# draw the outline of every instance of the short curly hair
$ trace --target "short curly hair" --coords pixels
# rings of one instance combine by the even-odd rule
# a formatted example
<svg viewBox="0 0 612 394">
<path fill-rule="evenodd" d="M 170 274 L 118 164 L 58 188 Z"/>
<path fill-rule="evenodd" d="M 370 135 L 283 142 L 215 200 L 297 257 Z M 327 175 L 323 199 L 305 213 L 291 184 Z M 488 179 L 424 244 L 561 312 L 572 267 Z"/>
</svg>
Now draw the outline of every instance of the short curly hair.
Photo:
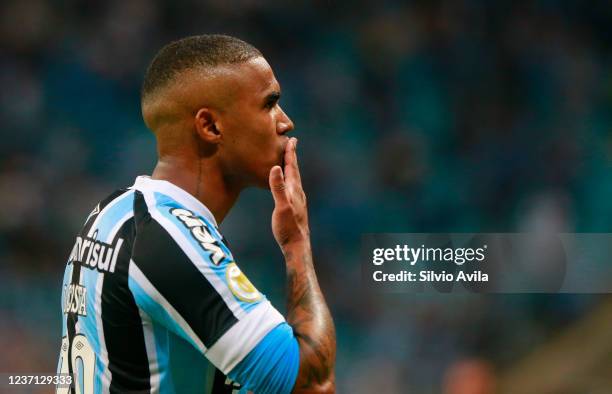
<svg viewBox="0 0 612 394">
<path fill-rule="evenodd" d="M 170 43 L 163 47 L 155 56 L 146 71 L 141 91 L 141 98 L 144 102 L 146 97 L 166 85 L 180 72 L 197 67 L 212 67 L 225 64 L 233 64 L 242 63 L 256 57 L 262 56 L 261 52 L 251 45 L 237 38 L 225 35 L 214 34 L 210 35 L 199 35 L 187 37 Z"/>
</svg>

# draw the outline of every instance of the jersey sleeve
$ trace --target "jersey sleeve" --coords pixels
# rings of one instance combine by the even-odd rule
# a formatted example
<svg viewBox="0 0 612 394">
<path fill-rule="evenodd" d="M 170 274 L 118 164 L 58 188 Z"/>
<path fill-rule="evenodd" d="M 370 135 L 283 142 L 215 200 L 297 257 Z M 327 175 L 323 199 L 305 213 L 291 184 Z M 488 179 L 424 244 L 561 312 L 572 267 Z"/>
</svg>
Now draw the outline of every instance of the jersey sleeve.
<svg viewBox="0 0 612 394">
<path fill-rule="evenodd" d="M 266 335 L 257 345 L 228 375 L 234 381 L 239 383 L 250 392 L 261 394 L 284 393 L 290 393 L 295 383 L 299 370 L 299 345 L 290 325 L 282 322 Z"/>
<path fill-rule="evenodd" d="M 138 307 L 152 319 L 186 340 L 208 358 L 211 363 L 226 375 L 244 360 L 261 344 L 269 343 L 268 337 L 277 327 L 286 325 L 284 318 L 252 284 L 240 270 L 217 229 L 206 219 L 180 207 L 161 206 L 143 214 L 136 215 L 136 235 L 132 258 L 129 268 L 128 284 Z"/>
</svg>

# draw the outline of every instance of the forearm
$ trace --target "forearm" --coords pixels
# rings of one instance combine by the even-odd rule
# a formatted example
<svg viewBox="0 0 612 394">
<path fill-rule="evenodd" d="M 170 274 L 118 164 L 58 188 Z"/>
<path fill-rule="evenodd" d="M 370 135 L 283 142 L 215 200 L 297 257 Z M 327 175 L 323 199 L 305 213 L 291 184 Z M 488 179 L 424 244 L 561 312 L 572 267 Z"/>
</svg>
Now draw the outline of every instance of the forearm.
<svg viewBox="0 0 612 394">
<path fill-rule="evenodd" d="M 336 342 L 335 331 L 332 318 L 318 283 L 313 264 L 311 250 L 309 242 L 305 241 L 285 247 L 283 251 L 286 259 L 288 282 L 288 312 L 287 321 L 293 328 L 299 343 L 300 351 L 300 369 L 293 393 L 322 392 L 334 392 L 334 368 L 336 348 Z"/>
</svg>

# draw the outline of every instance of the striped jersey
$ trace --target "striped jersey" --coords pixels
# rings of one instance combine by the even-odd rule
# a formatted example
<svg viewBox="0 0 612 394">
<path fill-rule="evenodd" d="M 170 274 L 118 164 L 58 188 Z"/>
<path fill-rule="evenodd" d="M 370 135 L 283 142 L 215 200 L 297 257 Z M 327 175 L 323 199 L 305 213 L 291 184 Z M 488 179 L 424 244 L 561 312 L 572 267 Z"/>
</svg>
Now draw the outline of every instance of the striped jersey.
<svg viewBox="0 0 612 394">
<path fill-rule="evenodd" d="M 64 273 L 62 299 L 62 339 L 57 373 L 74 373 L 75 386 L 71 388 L 57 388 L 57 393 L 287 393 L 291 391 L 299 369 L 299 349 L 292 330 L 283 317 L 243 274 L 237 265 L 210 211 L 193 196 L 169 182 L 140 176 L 130 188 L 117 191 L 99 203 L 89 215 L 77 236 Z"/>
</svg>

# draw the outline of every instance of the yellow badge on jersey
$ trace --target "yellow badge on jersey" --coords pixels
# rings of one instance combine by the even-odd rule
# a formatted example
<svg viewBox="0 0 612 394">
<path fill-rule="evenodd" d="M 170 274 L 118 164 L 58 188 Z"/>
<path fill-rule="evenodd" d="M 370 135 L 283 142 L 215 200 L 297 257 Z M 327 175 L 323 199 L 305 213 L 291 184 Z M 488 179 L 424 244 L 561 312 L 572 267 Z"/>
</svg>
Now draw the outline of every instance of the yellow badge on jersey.
<svg viewBox="0 0 612 394">
<path fill-rule="evenodd" d="M 261 298 L 261 294 L 249 280 L 235 263 L 232 262 L 227 265 L 226 272 L 226 277 L 228 285 L 232 293 L 240 300 L 246 302 L 253 302 L 257 301 Z"/>
</svg>

